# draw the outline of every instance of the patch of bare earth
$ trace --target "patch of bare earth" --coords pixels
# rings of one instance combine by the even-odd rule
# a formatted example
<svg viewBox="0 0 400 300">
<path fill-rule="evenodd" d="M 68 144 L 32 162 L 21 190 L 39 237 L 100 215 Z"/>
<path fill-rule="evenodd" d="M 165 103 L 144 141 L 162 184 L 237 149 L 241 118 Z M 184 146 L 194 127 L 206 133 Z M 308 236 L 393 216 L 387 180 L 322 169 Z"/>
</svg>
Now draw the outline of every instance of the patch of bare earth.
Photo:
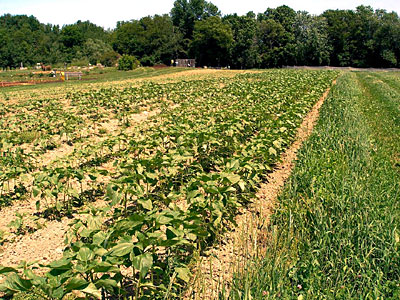
<svg viewBox="0 0 400 300">
<path fill-rule="evenodd" d="M 238 74 L 253 73 L 258 73 L 261 71 L 249 70 L 232 70 L 210 69 L 201 69 L 197 69 L 189 70 L 175 73 L 160 75 L 152 77 L 146 78 L 134 79 L 130 80 L 132 82 L 137 82 L 137 83 L 150 80 L 159 83 L 164 83 L 173 82 L 184 79 L 188 80 L 193 79 L 197 80 L 207 78 L 216 78 L 233 77 Z M 130 82 L 128 80 L 125 82 Z"/>
<path fill-rule="evenodd" d="M 209 251 L 207 255 L 199 258 L 195 267 L 193 280 L 188 290 L 185 295 L 184 299 L 206 300 L 220 299 L 222 293 L 227 296 L 231 287 L 233 274 L 244 270 L 245 268 L 252 259 L 261 257 L 265 251 L 270 233 L 267 229 L 270 218 L 276 205 L 276 199 L 290 175 L 295 164 L 297 153 L 304 141 L 308 139 L 319 116 L 319 110 L 329 93 L 329 87 L 305 118 L 298 130 L 296 140 L 286 152 L 281 155 L 281 162 L 276 165 L 273 172 L 269 174 L 267 182 L 262 184 L 256 198 L 252 204 L 235 218 L 238 225 L 234 230 L 227 233 L 217 246 Z M 332 85 L 336 84 L 335 80 Z"/>
<path fill-rule="evenodd" d="M 24 261 L 32 262 L 37 261 L 43 264 L 49 263 L 54 260 L 61 259 L 64 247 L 65 232 L 69 227 L 70 220 L 68 218 L 64 218 L 60 221 L 53 221 L 46 223 L 44 228 L 38 230 L 31 234 L 28 234 L 18 237 L 14 243 L 9 244 L 4 248 L 0 248 L 0 264 L 6 266 L 15 266 Z"/>
<path fill-rule="evenodd" d="M 25 214 L 24 220 L 30 223 L 29 218 L 37 212 L 35 203 L 37 199 L 32 197 L 26 201 L 16 202 L 11 206 L 0 210 L 0 230 L 7 232 L 13 236 L 12 242 L 9 242 L 0 247 L 0 265 L 11 266 L 15 266 L 24 261 L 37 261 L 41 263 L 48 263 L 62 257 L 62 251 L 64 247 L 64 240 L 70 224 L 73 219 L 65 217 L 58 221 L 57 220 L 44 222 L 45 227 L 38 230 L 32 233 L 27 233 L 23 235 L 19 235 L 9 232 L 8 224 L 16 218 L 16 213 Z M 63 148 L 48 152 L 40 161 L 41 165 L 48 165 L 65 155 L 72 152 L 74 147 L 68 148 L 69 151 Z M 129 119 L 134 123 L 144 122 L 149 118 L 159 113 L 161 111 L 157 109 L 150 111 L 144 111 L 141 113 L 131 115 Z M 113 119 L 108 122 L 101 125 L 113 134 L 119 127 Z M 108 162 L 98 168 L 108 169 L 112 169 L 112 162 Z M 99 207 L 105 205 L 104 201 L 100 199 L 91 205 Z M 108 175 L 103 178 L 99 178 L 98 182 L 109 181 Z M 124 129 L 129 132 L 135 125 Z M 94 142 L 100 142 L 103 138 L 96 138 Z M 74 218 L 82 218 L 82 215 L 74 215 Z M 88 189 L 85 184 L 84 188 Z"/>
</svg>

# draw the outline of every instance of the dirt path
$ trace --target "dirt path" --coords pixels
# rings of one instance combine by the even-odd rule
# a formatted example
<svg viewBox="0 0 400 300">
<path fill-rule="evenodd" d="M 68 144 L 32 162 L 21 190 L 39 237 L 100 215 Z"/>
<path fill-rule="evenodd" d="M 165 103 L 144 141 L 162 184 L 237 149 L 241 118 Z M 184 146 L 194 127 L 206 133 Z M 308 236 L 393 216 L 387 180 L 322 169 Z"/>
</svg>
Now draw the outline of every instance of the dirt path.
<svg viewBox="0 0 400 300">
<path fill-rule="evenodd" d="M 329 87 L 320 99 L 314 106 L 305 118 L 298 130 L 296 140 L 286 152 L 282 154 L 280 163 L 276 166 L 274 170 L 268 177 L 267 183 L 263 184 L 260 189 L 255 200 L 249 208 L 236 217 L 237 226 L 234 231 L 228 232 L 218 246 L 210 250 L 207 256 L 201 257 L 198 261 L 191 286 L 184 297 L 185 299 L 204 300 L 222 299 L 218 296 L 223 291 L 229 291 L 231 284 L 233 274 L 244 269 L 247 264 L 252 258 L 262 256 L 265 251 L 266 244 L 269 234 L 267 230 L 268 224 L 276 203 L 276 199 L 291 173 L 297 158 L 297 153 L 304 141 L 308 139 L 319 116 L 319 111 L 330 91 Z M 332 85 L 336 84 L 335 80 Z"/>
</svg>

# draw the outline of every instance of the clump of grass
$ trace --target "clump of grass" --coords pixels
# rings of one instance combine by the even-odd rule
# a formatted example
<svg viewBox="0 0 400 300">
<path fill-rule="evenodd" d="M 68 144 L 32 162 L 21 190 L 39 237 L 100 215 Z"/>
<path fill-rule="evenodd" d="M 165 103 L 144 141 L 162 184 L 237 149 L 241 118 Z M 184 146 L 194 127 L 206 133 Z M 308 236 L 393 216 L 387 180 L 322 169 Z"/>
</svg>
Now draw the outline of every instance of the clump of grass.
<svg viewBox="0 0 400 300">
<path fill-rule="evenodd" d="M 27 143 L 31 143 L 38 139 L 40 136 L 41 135 L 40 132 L 36 131 L 23 131 L 19 133 L 17 139 L 19 144 Z"/>
<path fill-rule="evenodd" d="M 107 134 L 108 130 L 107 132 L 107 129 L 103 128 L 100 128 L 99 130 L 99 134 L 102 135 Z"/>
</svg>

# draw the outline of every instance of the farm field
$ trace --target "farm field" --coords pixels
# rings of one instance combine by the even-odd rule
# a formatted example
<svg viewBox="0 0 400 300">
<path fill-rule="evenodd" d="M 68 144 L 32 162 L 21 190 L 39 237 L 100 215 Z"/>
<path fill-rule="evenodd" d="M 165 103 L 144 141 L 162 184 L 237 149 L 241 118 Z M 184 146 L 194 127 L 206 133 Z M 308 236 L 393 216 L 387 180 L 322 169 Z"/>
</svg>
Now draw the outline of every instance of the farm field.
<svg viewBox="0 0 400 300">
<path fill-rule="evenodd" d="M 49 88 L 47 83 L 51 83 L 49 87 L 63 87 L 76 84 L 77 79 L 64 82 L 63 83 L 59 74 L 55 77 L 50 76 L 50 71 L 16 70 L 10 71 L 0 71 L 0 86 L 2 90 L 7 89 L 31 89 L 33 85 L 37 85 L 36 89 L 41 88 L 42 84 L 45 88 Z M 114 67 L 88 69 L 84 67 L 79 69 L 69 69 L 70 72 L 82 72 L 81 86 L 83 81 L 83 83 L 97 83 L 111 81 L 125 81 L 131 79 L 151 77 L 156 76 L 181 72 L 182 71 L 186 71 L 185 68 L 162 68 L 158 69 L 152 68 L 140 68 L 130 71 L 120 72 Z"/>
<path fill-rule="evenodd" d="M 339 78 L 322 108 L 320 118 L 310 138 L 298 153 L 298 161 L 290 178 L 276 202 L 276 209 L 267 228 L 270 235 L 265 252 L 254 258 L 248 260 L 236 274 L 229 299 L 400 299 L 400 240 L 399 236 L 400 208 L 400 72 L 355 72 L 345 74 Z"/>
<path fill-rule="evenodd" d="M 235 216 L 253 200 L 262 183 L 280 160 L 280 156 L 296 138 L 297 130 L 303 119 L 340 73 L 333 71 L 297 70 L 237 71 L 207 70 L 174 72 L 106 82 L 88 83 L 73 83 L 37 88 L 12 88 L 4 90 L 0 102 L 0 208 L 0 273 L 3 277 L 0 289 L 6 298 L 25 291 L 35 299 L 73 299 L 77 298 L 116 299 L 129 296 L 135 299 L 169 299 L 180 298 L 191 278 L 195 258 L 210 248 L 229 230 L 235 226 Z M 397 76 L 385 75 L 385 79 L 396 88 Z"/>
</svg>

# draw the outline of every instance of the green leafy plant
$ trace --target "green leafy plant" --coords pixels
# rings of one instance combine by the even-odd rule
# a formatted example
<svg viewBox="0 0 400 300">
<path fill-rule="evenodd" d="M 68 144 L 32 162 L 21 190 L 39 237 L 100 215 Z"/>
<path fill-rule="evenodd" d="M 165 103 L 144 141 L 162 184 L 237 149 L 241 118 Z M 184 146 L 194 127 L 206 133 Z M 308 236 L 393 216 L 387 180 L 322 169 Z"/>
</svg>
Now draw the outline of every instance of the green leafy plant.
<svg viewBox="0 0 400 300">
<path fill-rule="evenodd" d="M 133 56 L 128 55 L 124 54 L 118 60 L 118 70 L 122 70 L 126 71 L 136 69 L 140 64 L 140 62 Z"/>
</svg>

